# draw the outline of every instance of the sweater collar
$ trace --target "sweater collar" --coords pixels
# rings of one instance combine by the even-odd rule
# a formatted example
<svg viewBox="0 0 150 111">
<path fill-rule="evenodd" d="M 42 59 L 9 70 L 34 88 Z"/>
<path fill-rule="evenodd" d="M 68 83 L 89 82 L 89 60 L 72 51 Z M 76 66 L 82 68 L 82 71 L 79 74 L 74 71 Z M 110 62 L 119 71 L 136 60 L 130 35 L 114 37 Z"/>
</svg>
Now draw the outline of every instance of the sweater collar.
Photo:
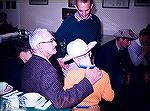
<svg viewBox="0 0 150 111">
<path fill-rule="evenodd" d="M 89 17 L 85 19 L 81 18 L 79 14 L 78 13 L 77 11 L 74 15 L 78 22 L 82 20 L 85 20 L 92 19 L 92 15 L 91 13 Z"/>
</svg>

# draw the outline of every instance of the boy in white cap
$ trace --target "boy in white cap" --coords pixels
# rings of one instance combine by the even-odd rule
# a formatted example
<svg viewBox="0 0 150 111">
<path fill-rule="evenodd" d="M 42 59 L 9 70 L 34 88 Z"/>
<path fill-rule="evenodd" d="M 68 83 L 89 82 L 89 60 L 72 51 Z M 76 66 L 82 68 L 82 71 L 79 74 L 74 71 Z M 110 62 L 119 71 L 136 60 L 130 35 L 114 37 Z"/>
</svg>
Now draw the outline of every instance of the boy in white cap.
<svg viewBox="0 0 150 111">
<path fill-rule="evenodd" d="M 64 85 L 64 89 L 68 89 L 72 87 L 73 87 L 73 85 L 78 83 L 84 78 L 84 74 L 86 70 L 86 69 L 88 66 L 90 71 L 91 70 L 96 66 L 94 64 L 93 66 L 90 59 L 91 53 L 91 49 L 95 46 L 97 42 L 95 41 L 91 42 L 87 45 L 84 41 L 80 39 L 77 39 L 71 42 L 67 45 L 67 51 L 68 55 L 67 55 L 62 59 L 65 61 L 69 61 L 67 60 L 73 59 L 76 64 L 77 64 L 78 68 L 78 69 L 75 68 L 68 72 L 68 73 L 65 79 Z M 101 74 L 102 78 L 93 85 L 94 91 L 92 94 L 87 97 L 79 104 L 75 107 L 74 106 L 73 110 L 83 110 L 90 111 L 88 110 L 96 111 L 100 111 L 100 108 L 98 104 L 101 100 L 102 98 L 106 100 L 107 101 L 112 101 L 114 97 L 114 91 L 112 90 L 108 74 L 105 71 L 101 70 Z"/>
</svg>

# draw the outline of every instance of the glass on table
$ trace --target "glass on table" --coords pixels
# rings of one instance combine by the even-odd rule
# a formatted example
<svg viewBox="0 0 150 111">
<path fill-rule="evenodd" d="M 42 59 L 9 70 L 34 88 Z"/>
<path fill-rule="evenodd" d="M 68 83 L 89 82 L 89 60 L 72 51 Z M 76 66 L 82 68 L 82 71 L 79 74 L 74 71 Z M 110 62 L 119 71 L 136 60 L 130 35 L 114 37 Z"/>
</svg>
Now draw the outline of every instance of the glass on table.
<svg viewBox="0 0 150 111">
<path fill-rule="evenodd" d="M 2 99 L 0 105 L 0 111 L 6 111 L 10 110 L 10 100 L 6 99 Z"/>
<path fill-rule="evenodd" d="M 23 111 L 27 110 L 24 108 L 20 108 L 19 105 L 19 101 L 18 96 L 9 96 L 11 97 L 4 98 L 0 98 L 0 111 L 15 111 L 13 110 L 18 111 Z"/>
</svg>

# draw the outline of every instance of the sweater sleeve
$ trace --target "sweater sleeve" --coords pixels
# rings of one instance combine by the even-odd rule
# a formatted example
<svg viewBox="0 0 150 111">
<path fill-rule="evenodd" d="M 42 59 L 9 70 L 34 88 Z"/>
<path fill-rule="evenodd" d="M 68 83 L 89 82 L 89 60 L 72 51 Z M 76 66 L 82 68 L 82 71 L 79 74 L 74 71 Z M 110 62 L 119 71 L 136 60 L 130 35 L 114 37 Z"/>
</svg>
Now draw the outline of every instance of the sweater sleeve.
<svg viewBox="0 0 150 111">
<path fill-rule="evenodd" d="M 112 101 L 114 98 L 114 91 L 112 89 L 109 76 L 104 70 L 103 73 L 105 73 L 106 77 L 105 75 L 106 82 L 105 80 L 105 86 L 102 96 L 102 98 L 106 100 L 107 101 Z"/>
</svg>

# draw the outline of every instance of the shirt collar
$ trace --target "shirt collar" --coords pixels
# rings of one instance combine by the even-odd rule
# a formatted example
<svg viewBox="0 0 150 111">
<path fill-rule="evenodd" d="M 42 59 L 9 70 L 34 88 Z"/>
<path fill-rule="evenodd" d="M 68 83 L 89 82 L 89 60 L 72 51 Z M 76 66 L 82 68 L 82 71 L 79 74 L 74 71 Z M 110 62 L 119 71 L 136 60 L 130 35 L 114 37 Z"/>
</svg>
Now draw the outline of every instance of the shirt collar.
<svg viewBox="0 0 150 111">
<path fill-rule="evenodd" d="M 51 64 L 49 60 L 47 58 L 40 54 L 35 53 L 33 54 L 39 56 L 43 58 L 49 62 Z"/>
<path fill-rule="evenodd" d="M 139 38 L 135 40 L 139 46 L 142 46 L 140 42 Z"/>
<path fill-rule="evenodd" d="M 77 11 L 74 15 L 78 22 L 82 20 L 84 20 L 84 19 L 79 16 L 78 12 Z M 88 18 L 85 19 L 85 20 L 92 19 L 92 14 L 90 14 Z"/>
<path fill-rule="evenodd" d="M 118 45 L 118 44 L 116 39 L 116 45 L 119 52 L 120 48 Z"/>
</svg>

